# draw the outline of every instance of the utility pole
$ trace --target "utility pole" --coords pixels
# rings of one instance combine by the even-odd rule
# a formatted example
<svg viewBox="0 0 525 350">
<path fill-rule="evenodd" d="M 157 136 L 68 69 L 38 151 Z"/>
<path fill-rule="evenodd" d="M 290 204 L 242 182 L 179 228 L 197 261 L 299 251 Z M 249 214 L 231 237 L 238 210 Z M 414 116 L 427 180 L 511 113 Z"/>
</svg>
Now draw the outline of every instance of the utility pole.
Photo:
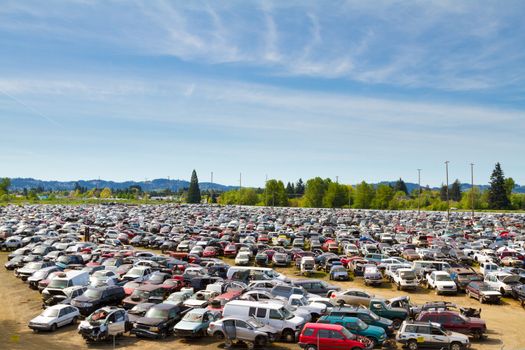
<svg viewBox="0 0 525 350">
<path fill-rule="evenodd" d="M 211 171 L 211 175 L 210 188 L 210 192 L 209 190 L 210 195 L 209 198 L 210 196 L 209 202 L 212 203 L 213 201 L 214 192 L 213 187 L 213 171 Z"/>
<path fill-rule="evenodd" d="M 242 187 L 242 173 L 240 173 L 239 178 L 239 189 L 243 188 Z"/>
<path fill-rule="evenodd" d="M 446 169 L 446 189 L 447 207 L 447 221 L 451 220 L 450 219 L 450 213 L 449 194 L 449 186 L 448 171 L 448 167 L 449 161 L 445 161 Z"/>
<path fill-rule="evenodd" d="M 472 216 L 472 220 L 474 220 L 474 178 L 473 171 L 474 163 L 472 163 L 470 164 L 471 168 L 471 202 Z"/>
<path fill-rule="evenodd" d="M 268 202 L 267 199 L 267 188 L 268 176 L 266 173 L 265 178 L 265 206 L 266 206 Z"/>
<path fill-rule="evenodd" d="M 417 169 L 418 171 L 418 217 L 420 213 L 420 201 L 421 189 L 420 178 L 421 170 L 423 169 Z"/>
<path fill-rule="evenodd" d="M 336 176 L 336 183 L 339 183 L 339 178 L 340 177 Z"/>
</svg>

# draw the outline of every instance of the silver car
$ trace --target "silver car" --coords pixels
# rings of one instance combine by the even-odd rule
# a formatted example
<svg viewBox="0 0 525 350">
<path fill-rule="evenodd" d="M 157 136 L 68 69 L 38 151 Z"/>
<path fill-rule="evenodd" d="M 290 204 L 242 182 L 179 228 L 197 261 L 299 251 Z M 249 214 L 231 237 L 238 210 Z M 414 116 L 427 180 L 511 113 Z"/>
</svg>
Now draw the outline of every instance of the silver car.
<svg viewBox="0 0 525 350">
<path fill-rule="evenodd" d="M 240 341 L 252 343 L 254 345 L 263 347 L 277 339 L 280 335 L 277 329 L 273 327 L 264 324 L 258 320 L 252 317 L 241 317 L 234 316 L 230 317 L 225 317 L 217 321 L 211 322 L 208 328 L 208 334 L 218 339 L 225 339 L 229 343 L 236 341 Z"/>
</svg>

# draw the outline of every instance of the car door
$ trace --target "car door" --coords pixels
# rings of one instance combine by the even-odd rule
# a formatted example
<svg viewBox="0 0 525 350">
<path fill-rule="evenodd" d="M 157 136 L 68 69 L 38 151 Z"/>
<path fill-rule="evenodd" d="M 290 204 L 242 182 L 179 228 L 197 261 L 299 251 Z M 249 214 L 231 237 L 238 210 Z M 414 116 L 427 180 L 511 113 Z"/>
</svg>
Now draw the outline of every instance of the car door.
<svg viewBox="0 0 525 350">
<path fill-rule="evenodd" d="M 59 327 L 65 325 L 67 322 L 67 308 L 62 308 L 59 312 L 57 318 L 57 324 Z"/>
<path fill-rule="evenodd" d="M 442 349 L 442 348 L 447 349 L 449 345 L 448 337 L 443 332 L 443 331 L 438 328 L 434 327 L 430 327 L 430 337 L 435 348 Z"/>
<path fill-rule="evenodd" d="M 248 340 L 253 338 L 253 331 L 249 325 L 244 321 L 240 320 L 235 320 L 235 321 L 237 336 L 240 339 L 244 339 Z"/>
<path fill-rule="evenodd" d="M 346 338 L 343 334 L 338 331 L 334 330 L 330 330 L 330 339 L 331 345 L 334 350 L 346 350 L 347 346 L 346 342 Z"/>
<path fill-rule="evenodd" d="M 317 333 L 317 338 L 318 350 L 338 350 L 335 346 L 334 342 L 333 341 L 331 331 L 326 329 L 319 329 Z"/>
<path fill-rule="evenodd" d="M 283 316 L 278 310 L 274 309 L 270 309 L 269 311 L 269 315 L 267 323 L 271 326 L 277 328 L 277 329 L 282 331 L 284 327 L 283 328 L 284 319 L 283 321 Z M 263 320 L 264 323 L 267 320 Z"/>
<path fill-rule="evenodd" d="M 124 312 L 120 311 L 116 311 L 108 317 L 107 321 L 108 329 L 108 334 L 111 335 L 117 335 L 125 332 L 125 316 Z"/>
<path fill-rule="evenodd" d="M 460 316 L 456 315 L 447 315 L 447 319 L 446 326 L 443 327 L 457 332 L 464 333 L 465 331 L 465 322 Z"/>
<path fill-rule="evenodd" d="M 430 333 L 430 326 L 417 326 L 417 336 L 416 340 L 418 344 L 418 346 L 429 348 L 436 348 L 438 347 L 437 342 L 437 340 L 435 341 Z"/>
</svg>

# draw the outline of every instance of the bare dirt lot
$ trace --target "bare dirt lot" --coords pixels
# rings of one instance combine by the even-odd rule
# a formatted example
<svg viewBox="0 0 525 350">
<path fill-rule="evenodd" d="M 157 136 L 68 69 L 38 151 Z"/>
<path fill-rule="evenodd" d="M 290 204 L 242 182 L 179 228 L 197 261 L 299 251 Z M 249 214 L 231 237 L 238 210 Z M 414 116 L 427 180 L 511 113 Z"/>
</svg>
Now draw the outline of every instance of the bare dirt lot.
<svg viewBox="0 0 525 350">
<path fill-rule="evenodd" d="M 41 312 L 41 301 L 40 294 L 36 291 L 31 290 L 18 279 L 14 277 L 11 271 L 4 270 L 3 266 L 7 259 L 7 254 L 2 252 L 0 256 L 0 301 L 3 305 L 0 309 L 0 349 L 21 349 L 30 350 L 53 349 L 113 349 L 113 343 L 87 346 L 73 326 L 65 327 L 54 333 L 33 333 L 27 326 L 28 321 Z M 455 297 L 446 297 L 436 296 L 432 291 L 421 290 L 410 295 L 414 303 L 422 303 L 426 301 L 445 299 L 462 306 L 482 307 L 482 317 L 487 323 L 489 329 L 488 338 L 480 342 L 474 342 L 471 348 L 477 350 L 516 350 L 525 349 L 525 310 L 514 300 L 505 298 L 502 305 L 481 305 L 476 300 L 467 298 L 463 295 Z M 190 349 L 214 349 L 223 348 L 222 344 L 209 338 L 205 338 L 188 341 L 172 338 L 162 341 L 139 340 L 133 336 L 127 335 L 117 340 L 116 348 L 152 350 L 157 349 L 171 349 L 179 347 Z M 399 296 L 400 292 L 388 286 L 381 288 L 366 287 L 358 280 L 354 282 L 341 282 L 337 283 L 344 287 L 357 287 L 365 289 L 374 289 L 375 295 L 387 297 Z M 276 350 L 299 349 L 296 344 L 277 343 L 271 347 Z M 295 273 L 293 269 L 278 269 L 291 276 Z"/>
</svg>

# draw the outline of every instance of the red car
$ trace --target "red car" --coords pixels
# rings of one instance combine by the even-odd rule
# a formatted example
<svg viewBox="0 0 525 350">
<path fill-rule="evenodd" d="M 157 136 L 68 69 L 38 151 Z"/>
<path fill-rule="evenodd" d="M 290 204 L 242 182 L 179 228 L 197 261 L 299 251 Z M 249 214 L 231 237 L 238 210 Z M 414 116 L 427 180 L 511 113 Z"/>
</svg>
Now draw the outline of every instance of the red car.
<svg viewBox="0 0 525 350">
<path fill-rule="evenodd" d="M 454 311 L 423 311 L 418 315 L 417 321 L 440 323 L 444 329 L 469 335 L 477 339 L 481 339 L 487 330 L 485 321 L 479 318 L 473 317 L 466 317 Z"/>
<path fill-rule="evenodd" d="M 212 246 L 208 246 L 204 249 L 203 253 L 203 257 L 217 257 L 219 254 L 218 250 L 216 247 Z"/>
<path fill-rule="evenodd" d="M 228 256 L 233 257 L 231 256 L 235 257 L 237 254 L 237 248 L 235 244 L 228 244 L 224 249 L 224 256 Z"/>
<path fill-rule="evenodd" d="M 307 323 L 304 327 L 299 337 L 299 346 L 304 349 L 309 350 L 337 350 L 346 349 L 351 350 L 366 349 L 365 344 L 357 340 L 357 336 L 353 334 L 344 327 L 336 324 L 311 323 Z"/>
</svg>

